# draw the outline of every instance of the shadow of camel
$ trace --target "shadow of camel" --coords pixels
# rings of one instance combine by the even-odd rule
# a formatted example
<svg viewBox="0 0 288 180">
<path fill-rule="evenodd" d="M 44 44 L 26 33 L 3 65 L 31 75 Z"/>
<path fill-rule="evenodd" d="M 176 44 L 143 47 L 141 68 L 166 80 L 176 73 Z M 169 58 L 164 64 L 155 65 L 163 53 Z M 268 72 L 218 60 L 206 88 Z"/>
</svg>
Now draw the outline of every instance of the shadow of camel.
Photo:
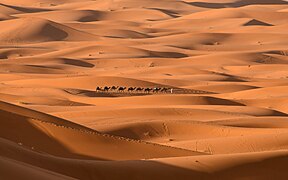
<svg viewBox="0 0 288 180">
<path fill-rule="evenodd" d="M 119 97 L 136 96 L 140 96 L 151 95 L 147 93 L 134 93 L 124 92 L 126 93 L 114 91 L 110 92 L 98 91 L 99 92 L 87 90 L 75 89 L 65 89 L 64 91 L 70 94 L 75 95 L 89 97 Z"/>
</svg>

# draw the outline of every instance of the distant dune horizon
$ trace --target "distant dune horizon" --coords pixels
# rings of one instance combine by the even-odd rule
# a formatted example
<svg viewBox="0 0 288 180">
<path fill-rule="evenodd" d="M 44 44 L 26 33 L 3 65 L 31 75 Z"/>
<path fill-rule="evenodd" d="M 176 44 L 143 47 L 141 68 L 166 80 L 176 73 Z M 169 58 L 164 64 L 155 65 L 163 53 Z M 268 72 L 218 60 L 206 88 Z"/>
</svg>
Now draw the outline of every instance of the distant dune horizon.
<svg viewBox="0 0 288 180">
<path fill-rule="evenodd" d="M 222 180 L 245 179 L 253 180 L 288 179 L 288 104 L 288 0 L 87 0 L 0 0 L 0 180 L 27 179 L 31 180 L 70 179 L 93 180 L 209 180 L 218 179 Z"/>
</svg>

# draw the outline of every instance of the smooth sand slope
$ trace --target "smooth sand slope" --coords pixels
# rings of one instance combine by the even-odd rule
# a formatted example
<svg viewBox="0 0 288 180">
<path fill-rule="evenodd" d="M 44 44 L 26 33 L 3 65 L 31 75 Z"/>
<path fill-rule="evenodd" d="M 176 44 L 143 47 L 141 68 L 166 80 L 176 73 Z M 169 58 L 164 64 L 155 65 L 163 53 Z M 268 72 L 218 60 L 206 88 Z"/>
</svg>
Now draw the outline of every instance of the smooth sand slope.
<svg viewBox="0 0 288 180">
<path fill-rule="evenodd" d="M 5 0 L 1 0 L 0 8 L 0 179 L 87 179 L 107 180 L 130 179 L 134 180 L 161 179 L 169 180 L 184 179 L 287 179 L 288 151 L 288 41 L 288 2 L 283 0 L 177 0 Z M 112 90 L 113 86 L 127 88 Z M 111 89 L 104 90 L 105 85 Z M 102 88 L 96 92 L 96 87 Z"/>
</svg>

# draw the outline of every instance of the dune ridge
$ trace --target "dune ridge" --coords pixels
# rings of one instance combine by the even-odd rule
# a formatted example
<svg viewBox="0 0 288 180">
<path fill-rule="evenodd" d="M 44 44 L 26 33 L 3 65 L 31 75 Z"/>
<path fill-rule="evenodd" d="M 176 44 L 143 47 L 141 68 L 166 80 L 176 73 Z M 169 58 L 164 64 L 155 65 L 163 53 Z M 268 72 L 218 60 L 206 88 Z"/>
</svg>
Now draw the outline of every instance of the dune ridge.
<svg viewBox="0 0 288 180">
<path fill-rule="evenodd" d="M 1 0 L 0 6 L 0 179 L 82 179 L 86 180 L 155 179 L 173 180 L 178 179 L 260 179 L 287 179 L 288 150 L 288 108 L 287 103 L 288 65 L 287 34 L 288 22 L 288 1 L 281 0 L 168 0 Z"/>
</svg>

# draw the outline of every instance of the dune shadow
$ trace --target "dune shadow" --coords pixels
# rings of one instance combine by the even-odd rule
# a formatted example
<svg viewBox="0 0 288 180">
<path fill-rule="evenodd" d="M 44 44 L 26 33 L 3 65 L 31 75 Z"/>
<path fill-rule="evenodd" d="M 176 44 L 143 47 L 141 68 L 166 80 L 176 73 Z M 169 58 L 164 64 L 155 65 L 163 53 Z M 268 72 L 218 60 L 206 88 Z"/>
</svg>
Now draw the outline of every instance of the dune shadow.
<svg viewBox="0 0 288 180">
<path fill-rule="evenodd" d="M 150 58 L 156 57 L 163 58 L 183 58 L 190 57 L 186 54 L 185 54 L 177 52 L 161 52 L 153 51 L 149 51 L 150 55 L 147 57 Z"/>
<path fill-rule="evenodd" d="M 264 160 L 249 160 L 245 162 L 239 164 L 237 162 L 233 163 L 233 159 L 231 165 L 227 167 L 221 168 L 215 171 L 208 170 L 212 167 L 217 167 L 217 161 L 207 164 L 207 161 L 202 161 L 201 158 L 194 157 L 189 163 L 191 168 L 185 167 L 181 167 L 174 165 L 160 162 L 152 161 L 121 161 L 114 162 L 108 161 L 101 163 L 97 163 L 93 164 L 91 168 L 96 170 L 100 173 L 96 177 L 100 178 L 109 179 L 113 180 L 120 179 L 125 179 L 129 176 L 129 179 L 146 179 L 157 180 L 161 179 L 170 180 L 174 180 L 178 179 L 185 180 L 198 179 L 205 180 L 218 179 L 216 180 L 245 179 L 287 179 L 288 175 L 285 170 L 288 164 L 288 157 L 284 155 L 278 155 L 275 157 L 265 157 Z M 219 160 L 223 160 L 228 162 L 229 160 L 225 158 L 219 158 Z M 194 167 L 203 167 L 201 168 L 196 168 L 199 170 L 191 169 Z"/>
<path fill-rule="evenodd" d="M 91 10 L 87 10 L 85 11 L 89 13 L 90 14 L 79 19 L 79 22 L 89 22 L 100 21 L 102 16 L 103 16 L 103 13 L 98 11 Z"/>
<path fill-rule="evenodd" d="M 43 131 L 37 128 L 34 124 L 30 122 L 30 118 L 11 112 L 0 109 L 0 124 L 2 128 L 0 132 L 0 138 L 6 139 L 13 142 L 17 143 L 22 146 L 26 147 L 30 147 L 37 151 L 44 152 L 53 155 L 66 158 L 80 159 L 95 160 L 105 160 L 103 159 L 94 157 L 76 153 L 70 150 L 59 141 Z"/>
<path fill-rule="evenodd" d="M 64 63 L 69 65 L 78 66 L 82 67 L 93 68 L 95 65 L 84 61 L 72 59 L 65 59 L 67 58 L 63 59 Z"/>
<path fill-rule="evenodd" d="M 148 8 L 146 9 L 157 10 L 173 18 L 176 18 L 181 16 L 177 15 L 178 14 L 170 10 L 158 8 L 154 8 L 150 7 L 152 8 Z"/>
<path fill-rule="evenodd" d="M 0 3 L 0 6 L 2 6 L 13 9 L 19 11 L 26 13 L 34 13 L 41 12 L 50 11 L 52 10 L 39 8 L 29 7 L 30 8 L 26 7 L 28 8 L 17 6 L 9 5 L 2 3 Z"/>
<path fill-rule="evenodd" d="M 107 179 L 111 180 L 128 179 L 137 179 L 142 180 L 146 179 L 157 180 L 161 179 L 170 180 L 174 180 L 178 179 L 185 180 L 197 179 L 206 180 L 217 179 L 221 180 L 240 179 L 287 179 L 288 175 L 286 172 L 286 168 L 288 164 L 288 157 L 284 153 L 262 158 L 252 158 L 257 156 L 244 155 L 243 162 L 232 158 L 219 157 L 219 161 L 232 162 L 229 166 L 218 168 L 212 172 L 213 168 L 219 166 L 218 161 L 213 160 L 213 156 L 211 161 L 207 161 L 208 156 L 204 159 L 195 157 L 190 159 L 189 161 L 185 160 L 187 166 L 178 166 L 171 164 L 149 160 L 116 161 L 90 161 L 66 159 L 60 158 L 53 156 L 49 157 L 39 153 L 35 153 L 20 151 L 20 156 L 10 157 L 18 161 L 65 175 L 78 179 Z M 32 157 L 39 160 L 37 161 L 31 161 L 31 159 L 24 157 Z"/>
<path fill-rule="evenodd" d="M 194 2 L 188 3 L 188 4 L 199 7 L 206 8 L 216 9 L 227 8 L 234 8 L 246 6 L 251 5 L 287 5 L 288 3 L 288 2 L 281 0 L 261 0 L 263 1 L 257 0 L 241 0 L 231 3 L 218 3 L 200 2 Z"/>
</svg>

